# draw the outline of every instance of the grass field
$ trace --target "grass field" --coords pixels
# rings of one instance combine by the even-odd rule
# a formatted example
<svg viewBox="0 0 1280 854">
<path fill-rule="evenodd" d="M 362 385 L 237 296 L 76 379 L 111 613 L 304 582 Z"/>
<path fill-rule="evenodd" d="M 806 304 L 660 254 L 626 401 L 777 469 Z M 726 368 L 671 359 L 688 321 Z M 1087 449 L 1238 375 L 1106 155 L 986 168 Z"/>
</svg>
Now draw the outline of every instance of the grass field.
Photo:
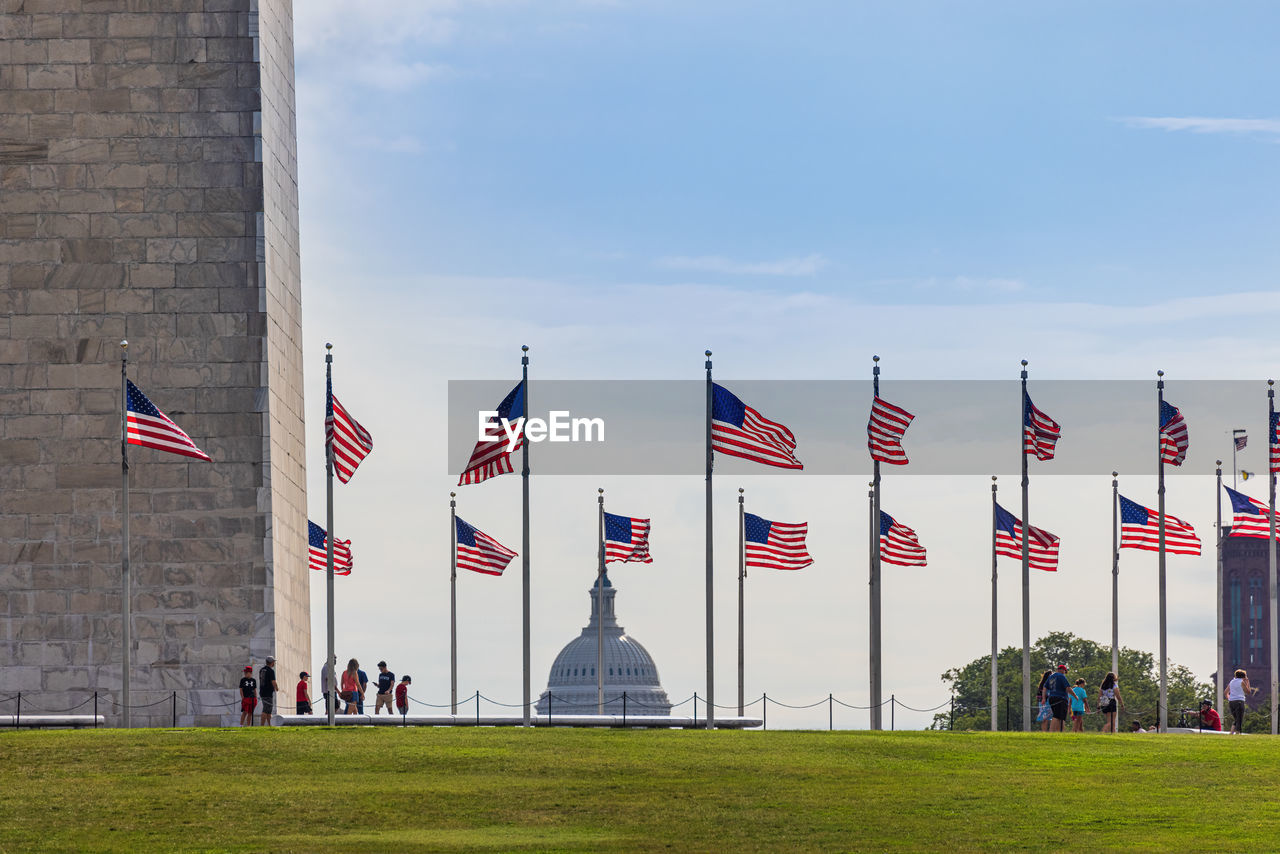
<svg viewBox="0 0 1280 854">
<path fill-rule="evenodd" d="M 1280 843 L 1280 739 L 1181 735 L 1072 735 L 963 733 L 751 732 L 468 729 L 256 729 L 0 733 L 0 850 L 130 851 L 177 850 L 277 851 L 558 850 L 580 851 L 977 850 L 1275 850 Z"/>
</svg>

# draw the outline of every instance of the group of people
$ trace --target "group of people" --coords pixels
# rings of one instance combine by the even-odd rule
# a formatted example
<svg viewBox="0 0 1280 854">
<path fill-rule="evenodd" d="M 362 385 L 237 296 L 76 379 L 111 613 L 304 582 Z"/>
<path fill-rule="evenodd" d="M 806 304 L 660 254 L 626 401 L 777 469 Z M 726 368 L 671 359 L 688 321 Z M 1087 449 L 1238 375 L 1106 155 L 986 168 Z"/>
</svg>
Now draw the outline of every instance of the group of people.
<svg viewBox="0 0 1280 854">
<path fill-rule="evenodd" d="M 1077 678 L 1073 685 L 1067 676 L 1068 665 L 1060 663 L 1055 669 L 1044 672 L 1037 688 L 1038 720 L 1043 731 L 1059 732 L 1064 731 L 1068 713 L 1072 719 L 1072 732 L 1083 732 L 1084 715 L 1091 712 L 1086 682 L 1083 678 Z M 1102 733 L 1117 733 L 1116 725 L 1117 713 L 1124 708 L 1117 677 L 1114 672 L 1108 672 L 1101 683 L 1096 711 L 1106 716 Z M 1231 734 L 1242 733 L 1246 697 L 1259 691 L 1250 685 L 1246 671 L 1237 669 L 1225 692 L 1232 718 Z M 1223 722 L 1211 699 L 1203 699 L 1197 713 L 1202 729 L 1222 731 Z M 1132 721 L 1130 732 L 1147 732 L 1138 721 Z"/>
<path fill-rule="evenodd" d="M 241 698 L 240 726 L 252 726 L 255 708 L 261 703 L 261 726 L 270 726 L 280 689 L 276 680 L 274 657 L 268 655 L 255 680 L 251 664 L 244 667 L 244 674 L 239 683 Z M 343 714 L 364 714 L 364 703 L 369 681 L 368 675 L 359 666 L 357 659 L 351 658 L 345 671 L 340 674 L 338 690 L 334 698 L 335 712 Z M 380 714 L 385 706 L 388 715 L 393 714 L 392 705 L 394 701 L 395 713 L 405 715 L 408 711 L 408 688 L 412 681 L 410 676 L 404 675 L 397 685 L 395 674 L 389 670 L 385 661 L 379 661 L 378 668 L 374 714 Z M 298 715 L 308 715 L 313 713 L 309 673 L 301 671 L 296 688 L 296 709 Z M 327 709 L 332 681 L 332 663 L 322 669 L 322 710 Z M 346 707 L 339 711 L 338 707 L 344 703 Z"/>
</svg>

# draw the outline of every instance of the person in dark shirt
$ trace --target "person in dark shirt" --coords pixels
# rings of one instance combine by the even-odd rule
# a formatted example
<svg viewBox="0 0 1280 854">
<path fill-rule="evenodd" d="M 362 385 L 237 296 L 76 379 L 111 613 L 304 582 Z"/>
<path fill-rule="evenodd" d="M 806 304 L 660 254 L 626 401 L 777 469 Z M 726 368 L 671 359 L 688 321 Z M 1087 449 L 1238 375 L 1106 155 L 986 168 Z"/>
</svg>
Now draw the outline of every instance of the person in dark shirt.
<svg viewBox="0 0 1280 854">
<path fill-rule="evenodd" d="M 395 695 L 397 710 L 402 716 L 407 714 L 408 708 L 408 687 L 412 680 L 410 676 L 404 675 L 395 690 Z"/>
<path fill-rule="evenodd" d="M 257 682 L 252 675 L 253 671 L 252 666 L 245 666 L 243 676 L 239 683 L 239 688 L 241 695 L 241 707 L 240 726 L 253 726 L 253 715 L 257 702 Z"/>
<path fill-rule="evenodd" d="M 395 679 L 394 673 L 389 670 L 385 661 L 380 661 L 377 665 L 379 669 L 375 709 L 375 715 L 380 713 L 381 709 L 385 706 L 389 715 L 392 714 L 392 704 L 394 695 Z"/>
<path fill-rule="evenodd" d="M 1050 728 L 1050 732 L 1063 732 L 1069 706 L 1068 693 L 1071 687 L 1066 675 L 1069 667 L 1065 664 L 1058 664 L 1056 669 L 1050 676 L 1045 686 L 1053 717 Z"/>
<path fill-rule="evenodd" d="M 365 671 L 358 669 L 357 673 L 359 688 L 356 699 L 356 710 L 358 714 L 364 714 L 364 700 L 369 680 Z"/>
<path fill-rule="evenodd" d="M 268 656 L 264 665 L 259 671 L 259 690 L 262 703 L 261 720 L 261 726 L 271 726 L 271 716 L 274 711 L 274 704 L 275 696 L 279 691 L 273 666 L 275 662 L 274 657 Z"/>
</svg>

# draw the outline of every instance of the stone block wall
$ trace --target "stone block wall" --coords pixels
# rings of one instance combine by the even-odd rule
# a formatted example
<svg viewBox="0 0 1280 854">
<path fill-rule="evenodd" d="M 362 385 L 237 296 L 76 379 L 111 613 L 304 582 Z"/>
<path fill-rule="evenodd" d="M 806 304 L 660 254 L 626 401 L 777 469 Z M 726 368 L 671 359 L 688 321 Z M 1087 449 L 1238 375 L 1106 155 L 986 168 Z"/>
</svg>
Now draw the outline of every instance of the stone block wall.
<svg viewBox="0 0 1280 854">
<path fill-rule="evenodd" d="M 134 704 L 159 704 L 135 714 L 135 722 L 168 722 L 170 692 L 177 691 L 180 723 L 219 723 L 230 713 L 240 670 L 274 652 L 285 689 L 310 661 L 296 172 L 290 0 L 0 0 L 0 492 L 0 698 L 20 690 L 33 706 L 64 709 L 99 693 L 101 710 L 110 714 L 121 684 L 120 339 L 129 339 L 129 377 L 215 460 L 211 464 L 131 445 L 130 478 Z"/>
</svg>

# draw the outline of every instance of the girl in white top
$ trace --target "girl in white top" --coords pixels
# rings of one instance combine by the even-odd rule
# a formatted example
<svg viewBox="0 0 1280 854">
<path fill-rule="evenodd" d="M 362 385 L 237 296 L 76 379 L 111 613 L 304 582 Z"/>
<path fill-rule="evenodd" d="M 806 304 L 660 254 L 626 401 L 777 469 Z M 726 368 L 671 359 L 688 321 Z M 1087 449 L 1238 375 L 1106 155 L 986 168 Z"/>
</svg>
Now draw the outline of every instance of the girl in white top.
<svg viewBox="0 0 1280 854">
<path fill-rule="evenodd" d="M 1101 685 L 1100 694 L 1099 710 L 1104 714 L 1105 720 L 1103 733 L 1116 733 L 1117 704 L 1123 709 L 1123 702 L 1118 687 L 1118 681 L 1114 672 L 1108 672 Z"/>
<path fill-rule="evenodd" d="M 1246 697 L 1251 694 L 1255 694 L 1258 689 L 1252 687 L 1249 682 L 1246 671 L 1242 669 L 1237 669 L 1234 674 L 1234 678 L 1230 681 L 1226 691 L 1229 708 L 1232 716 L 1232 734 L 1242 732 Z"/>
</svg>

